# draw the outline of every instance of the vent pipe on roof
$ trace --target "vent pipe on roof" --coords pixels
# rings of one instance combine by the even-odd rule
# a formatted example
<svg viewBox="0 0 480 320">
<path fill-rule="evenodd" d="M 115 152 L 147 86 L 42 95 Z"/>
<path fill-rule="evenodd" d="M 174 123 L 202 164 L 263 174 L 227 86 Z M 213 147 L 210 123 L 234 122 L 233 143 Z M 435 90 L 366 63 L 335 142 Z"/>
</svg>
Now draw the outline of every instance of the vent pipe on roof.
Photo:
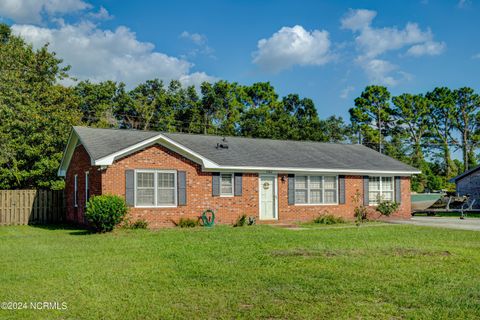
<svg viewBox="0 0 480 320">
<path fill-rule="evenodd" d="M 216 148 L 219 149 L 228 149 L 228 145 L 227 141 L 225 137 L 224 136 L 221 143 L 217 143 L 217 144 Z"/>
</svg>

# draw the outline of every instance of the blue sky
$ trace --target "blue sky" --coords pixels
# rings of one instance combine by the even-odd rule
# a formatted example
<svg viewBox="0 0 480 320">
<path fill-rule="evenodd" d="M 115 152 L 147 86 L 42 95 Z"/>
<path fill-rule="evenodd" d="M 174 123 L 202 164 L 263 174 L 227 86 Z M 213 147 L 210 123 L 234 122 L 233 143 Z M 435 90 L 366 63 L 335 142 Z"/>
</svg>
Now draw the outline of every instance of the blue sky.
<svg viewBox="0 0 480 320">
<path fill-rule="evenodd" d="M 339 115 L 348 118 L 348 110 L 365 86 L 371 84 L 384 84 L 395 94 L 406 92 L 421 93 L 439 86 L 459 87 L 470 86 L 478 90 L 480 69 L 479 4 L 474 1 L 435 1 L 431 0 L 405 1 L 173 1 L 150 1 L 36 0 L 5 0 L 0 3 L 0 18 L 12 25 L 14 30 L 36 46 L 46 42 L 72 67 L 71 73 L 79 79 L 89 78 L 98 81 L 109 79 L 126 82 L 130 86 L 155 77 L 165 80 L 176 78 L 187 84 L 198 84 L 204 80 L 224 79 L 245 84 L 269 80 L 281 95 L 296 93 L 313 99 L 321 117 Z"/>
</svg>

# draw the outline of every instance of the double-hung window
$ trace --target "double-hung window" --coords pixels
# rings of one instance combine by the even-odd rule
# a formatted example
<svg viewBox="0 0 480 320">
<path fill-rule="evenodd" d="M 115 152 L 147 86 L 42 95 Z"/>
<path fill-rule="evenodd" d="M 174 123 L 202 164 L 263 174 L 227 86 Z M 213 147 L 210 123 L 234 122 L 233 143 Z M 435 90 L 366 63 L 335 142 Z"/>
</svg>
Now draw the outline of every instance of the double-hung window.
<svg viewBox="0 0 480 320">
<path fill-rule="evenodd" d="M 378 205 L 382 201 L 394 201 L 394 181 L 393 177 L 389 176 L 369 176 L 369 205 Z"/>
<path fill-rule="evenodd" d="M 296 176 L 295 177 L 295 204 L 333 204 L 337 203 L 338 185 L 336 176 Z"/>
<path fill-rule="evenodd" d="M 136 176 L 135 187 L 135 204 L 139 207 L 171 207 L 177 205 L 177 176 L 176 171 L 160 170 L 137 170 L 135 176 Z"/>
<path fill-rule="evenodd" d="M 233 196 L 234 194 L 234 183 L 233 174 L 231 173 L 221 173 L 220 176 L 220 195 L 223 196 Z"/>
</svg>

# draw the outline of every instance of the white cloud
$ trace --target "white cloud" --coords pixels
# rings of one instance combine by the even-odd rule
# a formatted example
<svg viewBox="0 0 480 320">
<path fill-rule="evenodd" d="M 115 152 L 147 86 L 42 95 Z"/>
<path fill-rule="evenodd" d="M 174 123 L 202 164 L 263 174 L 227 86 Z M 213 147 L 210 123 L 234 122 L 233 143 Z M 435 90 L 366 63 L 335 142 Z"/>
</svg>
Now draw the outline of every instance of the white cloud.
<svg viewBox="0 0 480 320">
<path fill-rule="evenodd" d="M 398 70 L 398 66 L 393 64 L 388 61 L 379 59 L 372 59 L 361 63 L 361 66 L 365 72 L 370 81 L 375 84 L 391 86 L 395 86 L 402 80 L 409 77 L 409 75 Z M 396 74 L 391 75 L 395 70 Z"/>
<path fill-rule="evenodd" d="M 48 42 L 51 49 L 68 64 L 72 66 L 70 74 L 80 80 L 89 79 L 93 81 L 111 80 L 124 82 L 129 86 L 133 86 L 148 79 L 158 78 L 167 81 L 174 79 L 179 79 L 185 83 L 198 85 L 202 81 L 214 80 L 214 78 L 204 73 L 191 73 L 193 64 L 185 60 L 170 56 L 156 51 L 153 44 L 137 40 L 136 34 L 126 27 L 121 26 L 114 30 L 103 30 L 88 21 L 73 25 L 69 24 L 61 24 L 56 28 L 46 28 L 30 25 L 13 25 L 12 29 L 14 33 L 21 35 L 26 41 L 31 43 L 37 48 Z"/>
<path fill-rule="evenodd" d="M 332 55 L 330 51 L 330 46 L 329 33 L 326 31 L 314 30 L 310 32 L 305 30 L 302 26 L 297 25 L 293 27 L 283 27 L 269 38 L 259 40 L 257 45 L 258 49 L 253 55 L 253 62 L 266 71 L 275 73 L 289 68 L 295 65 L 305 66 L 309 65 L 313 65 L 317 66 L 325 64 L 332 59 Z"/>
<path fill-rule="evenodd" d="M 479 53 L 472 55 L 472 57 L 470 58 L 475 59 L 480 59 L 480 53 Z"/>
<path fill-rule="evenodd" d="M 372 26 L 372 22 L 377 13 L 370 10 L 361 9 L 357 10 L 350 10 L 348 14 L 342 18 L 341 22 L 342 28 L 351 30 L 356 34 L 355 41 L 359 50 L 363 56 L 370 58 L 374 58 L 388 51 L 403 49 L 404 47 L 417 46 L 413 51 L 418 55 L 425 54 L 430 54 L 431 51 L 445 48 L 445 43 L 433 42 L 433 34 L 430 29 L 423 30 L 415 23 L 407 23 L 404 29 L 399 29 L 395 27 L 376 28 Z M 419 44 L 423 49 L 418 49 Z"/>
<path fill-rule="evenodd" d="M 432 42 L 430 41 L 425 43 L 412 46 L 407 52 L 407 55 L 417 56 L 430 55 L 437 55 L 442 54 L 446 47 L 446 44 L 443 42 Z"/>
<path fill-rule="evenodd" d="M 410 75 L 399 70 L 397 66 L 384 59 L 378 58 L 382 55 L 390 51 L 397 51 L 402 49 L 406 49 L 406 55 L 417 57 L 427 55 L 440 55 L 446 48 L 445 42 L 437 42 L 433 40 L 434 37 L 432 32 L 429 28 L 422 30 L 418 24 L 409 22 L 402 30 L 395 26 L 391 27 L 377 28 L 372 26 L 372 22 L 376 15 L 376 11 L 362 9 L 357 10 L 350 10 L 341 20 L 341 24 L 342 28 L 351 30 L 355 35 L 355 43 L 359 54 L 355 60 L 363 69 L 371 81 L 393 86 L 402 80 L 409 79 Z"/>
<path fill-rule="evenodd" d="M 462 9 L 468 7 L 471 3 L 471 1 L 469 0 L 459 0 L 457 4 L 458 7 Z"/>
<path fill-rule="evenodd" d="M 2 0 L 0 3 L 0 16 L 11 19 L 18 23 L 35 23 L 37 24 L 42 22 L 42 15 L 46 14 L 52 16 L 59 14 L 63 14 L 80 11 L 93 7 L 88 3 L 81 0 Z"/>
<path fill-rule="evenodd" d="M 365 9 L 360 9 L 356 10 L 350 9 L 348 13 L 342 18 L 341 23 L 341 27 L 344 29 L 348 29 L 354 31 L 362 30 L 370 25 L 372 21 L 376 16 L 378 12 L 374 11 Z"/>
<path fill-rule="evenodd" d="M 180 35 L 181 38 L 187 39 L 191 41 L 195 44 L 198 45 L 202 45 L 206 43 L 207 39 L 205 35 L 197 33 L 190 33 L 187 31 L 183 31 Z"/>
<path fill-rule="evenodd" d="M 199 54 L 203 54 L 208 56 L 211 58 L 216 58 L 214 55 L 214 49 L 210 47 L 207 43 L 208 41 L 207 37 L 203 34 L 195 33 L 191 33 L 187 31 L 183 31 L 180 35 L 179 37 L 183 39 L 185 39 L 193 43 L 195 47 L 193 48 L 189 51 L 187 56 L 191 57 L 195 57 Z"/>
<path fill-rule="evenodd" d="M 113 17 L 102 5 L 97 12 L 91 12 L 87 15 L 93 19 L 100 20 L 108 20 L 113 19 Z"/>
<path fill-rule="evenodd" d="M 341 89 L 340 95 L 340 98 L 345 99 L 347 99 L 351 92 L 352 93 L 355 89 L 355 87 L 353 86 L 349 86 L 345 87 L 342 91 Z"/>
</svg>

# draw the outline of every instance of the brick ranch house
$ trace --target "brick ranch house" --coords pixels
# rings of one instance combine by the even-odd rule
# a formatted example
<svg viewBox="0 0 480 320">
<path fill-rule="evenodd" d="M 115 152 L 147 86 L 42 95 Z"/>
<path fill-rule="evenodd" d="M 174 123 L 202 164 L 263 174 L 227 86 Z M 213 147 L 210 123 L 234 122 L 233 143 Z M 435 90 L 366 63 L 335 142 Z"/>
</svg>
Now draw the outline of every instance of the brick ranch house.
<svg viewBox="0 0 480 320">
<path fill-rule="evenodd" d="M 416 169 L 364 146 L 358 145 L 229 137 L 115 129 L 102 129 L 73 126 L 58 174 L 66 179 L 67 220 L 83 224 L 86 202 L 90 196 L 104 194 L 113 194 L 123 196 L 130 207 L 130 214 L 133 219 L 146 219 L 151 227 L 169 226 L 181 218 L 197 218 L 206 209 L 213 209 L 216 213 L 216 223 L 232 223 L 241 215 L 255 216 L 258 222 L 280 222 L 307 221 L 325 212 L 353 220 L 354 203 L 353 196 L 358 192 L 364 204 L 370 206 L 372 214 L 379 199 L 392 200 L 401 204 L 395 218 L 409 218 L 411 213 L 410 192 L 410 176 L 421 172 Z"/>
</svg>

